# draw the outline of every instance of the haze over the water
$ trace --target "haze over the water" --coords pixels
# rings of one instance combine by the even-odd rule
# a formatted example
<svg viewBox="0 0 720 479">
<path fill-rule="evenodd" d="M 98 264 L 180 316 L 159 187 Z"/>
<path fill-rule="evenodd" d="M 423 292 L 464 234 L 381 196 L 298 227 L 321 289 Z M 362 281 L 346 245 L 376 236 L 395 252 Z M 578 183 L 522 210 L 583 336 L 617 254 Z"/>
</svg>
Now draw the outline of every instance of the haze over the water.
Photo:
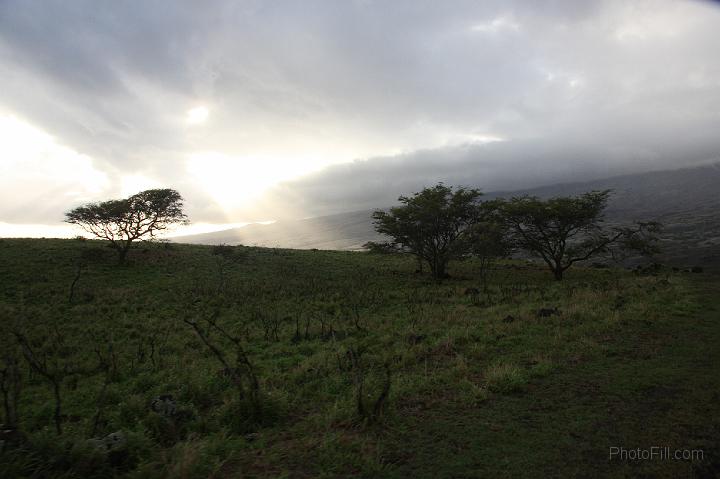
<svg viewBox="0 0 720 479">
<path fill-rule="evenodd" d="M 0 3 L 0 236 L 34 236 L 72 234 L 62 224 L 63 212 L 84 202 L 124 196 L 152 187 L 173 187 L 183 194 L 194 232 L 264 220 L 298 218 L 388 205 L 400 195 L 439 181 L 498 190 L 632 172 L 689 166 L 720 160 L 720 44 L 717 40 L 720 6 L 713 2 L 689 1 L 368 1 L 127 1 L 119 2 L 6 0 Z"/>
</svg>

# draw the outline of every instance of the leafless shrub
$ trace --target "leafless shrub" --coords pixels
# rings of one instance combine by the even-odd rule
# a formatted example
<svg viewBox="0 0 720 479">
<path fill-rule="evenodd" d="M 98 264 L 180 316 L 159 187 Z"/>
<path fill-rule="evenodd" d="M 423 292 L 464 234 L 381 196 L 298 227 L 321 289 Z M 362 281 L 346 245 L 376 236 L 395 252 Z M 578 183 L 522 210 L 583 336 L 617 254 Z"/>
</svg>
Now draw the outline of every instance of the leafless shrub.
<svg viewBox="0 0 720 479">
<path fill-rule="evenodd" d="M 267 341 L 280 341 L 279 334 L 280 328 L 287 318 L 279 314 L 278 310 L 269 310 L 257 308 L 252 311 L 251 315 L 253 322 L 260 324 L 264 333 L 264 339 Z"/>
<path fill-rule="evenodd" d="M 380 391 L 377 397 L 368 404 L 365 391 L 366 379 L 369 371 L 362 361 L 362 357 L 365 350 L 361 348 L 355 348 L 349 347 L 343 357 L 337 354 L 339 367 L 341 371 L 345 371 L 351 374 L 352 380 L 355 387 L 356 403 L 356 411 L 359 418 L 367 423 L 375 423 L 381 418 L 384 410 L 385 403 L 389 396 L 391 385 L 391 370 L 389 364 L 385 363 L 382 368 L 384 373 L 384 377 Z"/>
<path fill-rule="evenodd" d="M 103 385 L 96 399 L 96 412 L 93 417 L 92 426 L 90 432 L 90 436 L 95 436 L 97 432 L 102 419 L 104 410 L 106 403 L 106 396 L 107 388 L 117 374 L 117 369 L 118 361 L 111 341 L 108 345 L 108 351 L 107 355 L 103 355 L 97 347 L 95 351 L 99 360 L 99 369 L 103 371 L 104 375 Z"/>
<path fill-rule="evenodd" d="M 55 336 L 48 344 L 49 348 L 43 350 L 34 346 L 22 332 L 14 330 L 13 334 L 21 348 L 22 353 L 31 369 L 36 372 L 48 381 L 51 385 L 55 404 L 53 417 L 56 431 L 58 435 L 62 435 L 62 401 L 61 390 L 63 379 L 73 372 L 67 363 L 61 360 L 59 350 L 62 345 L 63 340 L 62 336 Z"/>
<path fill-rule="evenodd" d="M 68 302 L 71 303 L 73 302 L 74 293 L 75 291 L 75 287 L 80 278 L 83 271 L 85 267 L 84 263 L 78 262 L 76 265 L 76 271 L 70 287 L 69 292 Z"/>
<path fill-rule="evenodd" d="M 249 399 L 253 405 L 258 405 L 259 397 L 259 384 L 254 367 L 244 349 L 240 338 L 229 333 L 218 324 L 219 311 L 215 311 L 211 315 L 201 318 L 204 326 L 197 320 L 184 318 L 184 322 L 193 329 L 198 337 L 213 354 L 221 364 L 239 393 L 240 399 Z M 219 344 L 211 339 L 210 331 L 215 331 L 232 344 L 235 358 L 232 362 L 228 359 L 228 355 Z"/>
<path fill-rule="evenodd" d="M 379 291 L 368 288 L 365 283 L 360 282 L 360 284 L 352 286 L 343 301 L 342 309 L 346 318 L 352 321 L 353 325 L 358 331 L 365 332 L 366 328 L 360 324 L 365 315 L 373 311 L 380 303 L 382 298 Z"/>
</svg>

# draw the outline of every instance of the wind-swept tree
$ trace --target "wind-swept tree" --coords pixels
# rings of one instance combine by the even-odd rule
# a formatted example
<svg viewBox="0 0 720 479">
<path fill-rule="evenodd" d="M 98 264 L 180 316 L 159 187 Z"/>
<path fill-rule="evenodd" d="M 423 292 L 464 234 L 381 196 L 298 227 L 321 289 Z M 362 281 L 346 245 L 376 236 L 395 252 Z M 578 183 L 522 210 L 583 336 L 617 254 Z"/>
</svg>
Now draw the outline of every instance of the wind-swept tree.
<svg viewBox="0 0 720 479">
<path fill-rule="evenodd" d="M 78 225 L 96 237 L 109 241 L 111 245 L 118 253 L 119 264 L 123 264 L 133 241 L 154 238 L 157 234 L 174 224 L 187 224 L 187 218 L 183 211 L 183 197 L 174 189 L 151 189 L 133 195 L 128 198 L 87 204 L 76 208 L 66 214 L 66 222 Z"/>
<path fill-rule="evenodd" d="M 455 190 L 441 183 L 434 187 L 426 188 L 410 197 L 400 195 L 399 202 L 403 204 L 392 208 L 388 211 L 377 210 L 373 214 L 375 230 L 392 238 L 391 244 L 398 245 L 404 250 L 427 262 L 434 278 L 441 279 L 445 277 L 448 261 L 467 255 L 469 250 L 469 228 L 478 221 L 480 190 L 460 187 Z"/>
<path fill-rule="evenodd" d="M 511 198 L 501 206 L 501 216 L 511 235 L 511 239 L 514 245 L 542 258 L 553 273 L 556 280 L 562 280 L 564 272 L 574 264 L 598 255 L 616 255 L 632 251 L 645 255 L 657 252 L 657 234 L 660 229 L 660 224 L 655 222 L 639 222 L 631 226 L 618 226 L 608 227 L 601 224 L 611 190 L 593 191 L 575 197 L 558 197 L 545 200 L 527 196 Z"/>
</svg>

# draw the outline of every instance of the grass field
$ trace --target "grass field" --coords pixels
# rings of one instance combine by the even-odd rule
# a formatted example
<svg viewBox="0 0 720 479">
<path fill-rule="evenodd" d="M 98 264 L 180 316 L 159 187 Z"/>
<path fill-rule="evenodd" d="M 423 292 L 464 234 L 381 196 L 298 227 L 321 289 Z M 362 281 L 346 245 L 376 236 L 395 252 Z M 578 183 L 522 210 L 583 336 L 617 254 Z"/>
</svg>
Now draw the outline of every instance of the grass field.
<svg viewBox="0 0 720 479">
<path fill-rule="evenodd" d="M 661 271 L 653 275 L 635 275 L 620 269 L 570 269 L 564 282 L 553 281 L 550 272 L 524 261 L 501 261 L 492 269 L 487 292 L 480 285 L 478 265 L 472 260 L 450 264 L 451 278 L 439 284 L 415 272 L 415 262 L 405 257 L 345 252 L 236 248 L 215 255 L 211 246 L 149 244 L 132 251 L 129 266 L 116 267 L 113 251 L 97 241 L 1 239 L 0 244 L 0 332 L 5 389 L 12 403 L 12 364 L 17 364 L 20 387 L 16 431 L 4 432 L 0 465 L 1 477 L 716 477 L 720 469 L 720 281 L 712 275 Z M 623 460 L 610 456 L 611 448 L 646 449 L 657 446 L 703 453 L 692 460 Z M 119 432 L 119 445 L 104 452 L 95 440 Z M 155 399 L 162 395 L 171 409 L 158 409 Z M 61 408 L 58 413 L 53 384 L 57 385 Z"/>
</svg>

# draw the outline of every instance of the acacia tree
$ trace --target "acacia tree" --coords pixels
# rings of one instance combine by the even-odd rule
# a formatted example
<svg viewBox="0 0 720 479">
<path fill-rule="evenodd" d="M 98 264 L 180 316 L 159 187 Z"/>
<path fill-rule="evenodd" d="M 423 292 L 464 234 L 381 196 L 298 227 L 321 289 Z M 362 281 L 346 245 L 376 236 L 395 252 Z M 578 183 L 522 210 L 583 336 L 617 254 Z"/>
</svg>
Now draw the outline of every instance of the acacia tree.
<svg viewBox="0 0 720 479">
<path fill-rule="evenodd" d="M 133 241 L 150 239 L 173 224 L 187 224 L 187 218 L 183 211 L 183 197 L 174 189 L 151 189 L 133 195 L 128 198 L 87 204 L 76 208 L 67 213 L 65 221 L 79 226 L 96 237 L 107 240 L 118 253 L 119 264 L 123 264 Z"/>
<path fill-rule="evenodd" d="M 500 209 L 503 203 L 501 199 L 482 202 L 479 206 L 478 220 L 469 231 L 469 244 L 470 252 L 479 262 L 479 275 L 484 289 L 487 290 L 487 281 L 490 267 L 495 259 L 507 256 L 512 251 L 512 245 L 509 240 L 508 228 L 502 220 Z"/>
<path fill-rule="evenodd" d="M 602 226 L 603 216 L 611 190 L 593 191 L 575 197 L 557 197 L 542 201 L 536 197 L 514 197 L 501 205 L 501 218 L 509 230 L 514 246 L 528 251 L 542 258 L 553 273 L 556 280 L 562 280 L 564 272 L 574 264 L 598 255 L 617 255 L 632 251 L 645 255 L 657 252 L 657 234 L 660 230 L 660 224 L 655 222 L 639 222 L 631 226 L 620 226 L 606 227 Z"/>
<path fill-rule="evenodd" d="M 469 228 L 478 222 L 478 202 L 482 193 L 478 190 L 461 187 L 455 190 L 440 183 L 433 187 L 426 188 L 410 197 L 400 196 L 399 201 L 403 205 L 392 208 L 388 211 L 376 210 L 373 215 L 376 232 L 390 236 L 392 240 L 390 244 L 399 246 L 404 250 L 427 262 L 434 278 L 441 279 L 446 276 L 446 268 L 449 261 L 463 256 L 468 253 Z"/>
</svg>

